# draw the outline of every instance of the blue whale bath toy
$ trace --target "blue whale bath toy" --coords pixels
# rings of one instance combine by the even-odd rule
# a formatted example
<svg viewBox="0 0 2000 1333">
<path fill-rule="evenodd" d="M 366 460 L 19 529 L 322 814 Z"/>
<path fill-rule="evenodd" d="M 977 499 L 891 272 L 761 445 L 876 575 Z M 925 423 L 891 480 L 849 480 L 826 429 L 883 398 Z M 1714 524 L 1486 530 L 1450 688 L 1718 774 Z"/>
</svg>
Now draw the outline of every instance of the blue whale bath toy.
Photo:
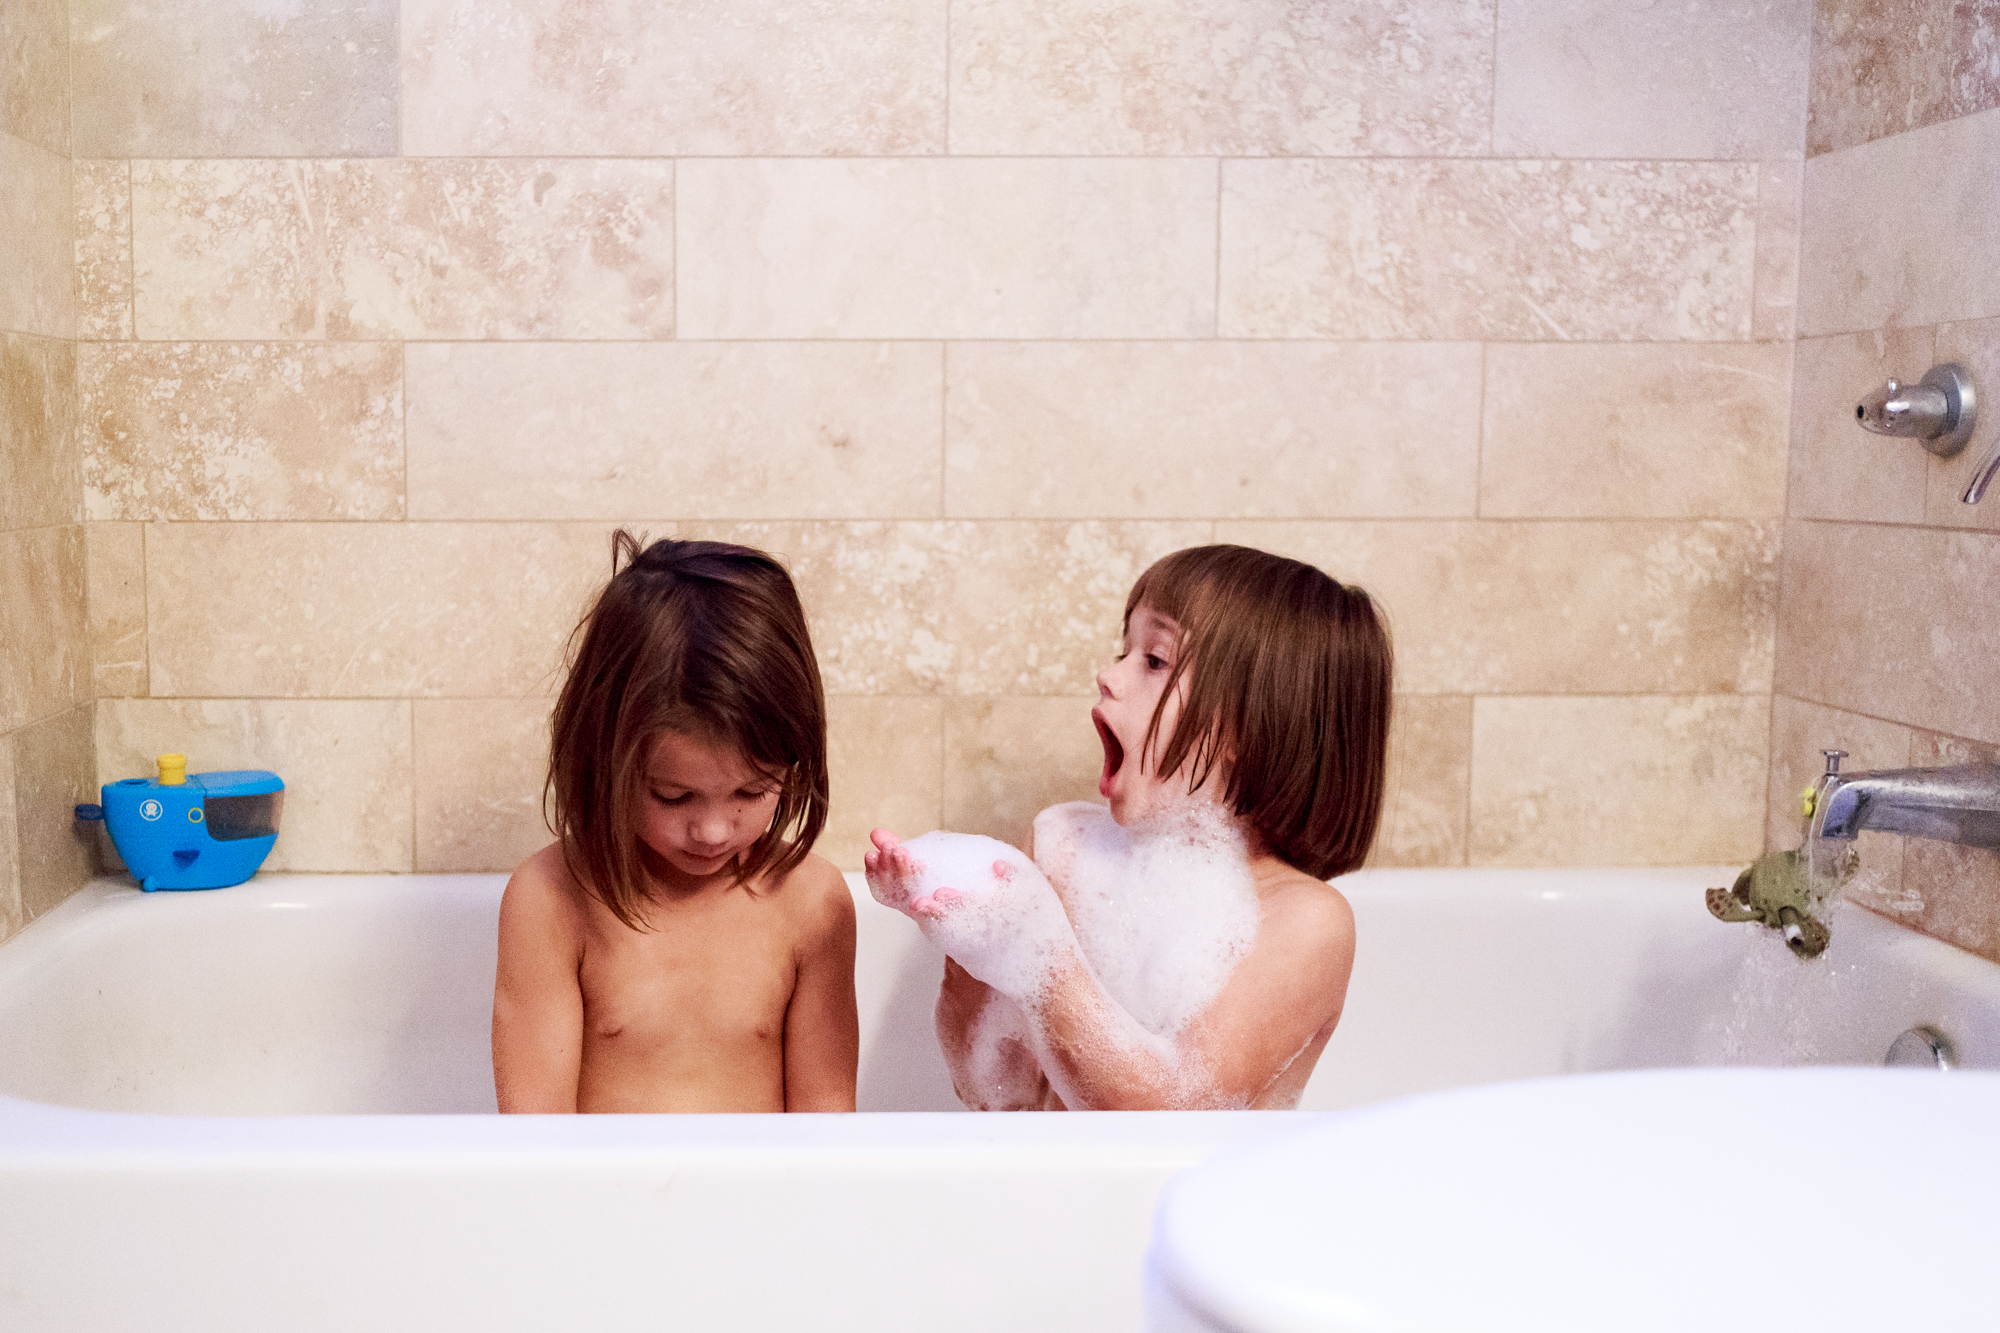
<svg viewBox="0 0 2000 1333">
<path fill-rule="evenodd" d="M 102 819 L 121 858 L 145 891 L 209 889 L 239 884 L 255 874 L 274 845 L 282 809 L 284 784 L 275 774 L 257 769 L 188 774 L 184 755 L 168 754 L 158 757 L 158 778 L 130 778 L 102 786 L 102 807 L 78 806 L 77 815 L 85 819 Z"/>
</svg>

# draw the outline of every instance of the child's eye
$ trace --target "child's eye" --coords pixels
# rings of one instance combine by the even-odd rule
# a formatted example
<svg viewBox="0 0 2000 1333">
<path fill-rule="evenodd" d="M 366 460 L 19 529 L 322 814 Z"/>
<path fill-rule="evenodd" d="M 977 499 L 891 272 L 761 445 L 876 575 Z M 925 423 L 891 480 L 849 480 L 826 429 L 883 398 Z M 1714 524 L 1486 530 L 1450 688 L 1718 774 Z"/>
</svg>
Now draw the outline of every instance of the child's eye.
<svg viewBox="0 0 2000 1333">
<path fill-rule="evenodd" d="M 670 797 L 656 790 L 650 793 L 656 801 L 669 806 L 684 803 L 688 798 L 689 793 L 683 793 Z"/>
<path fill-rule="evenodd" d="M 1154 671 L 1164 670 L 1168 665 L 1166 660 L 1155 654 L 1147 654 L 1144 659 L 1147 667 Z"/>
</svg>

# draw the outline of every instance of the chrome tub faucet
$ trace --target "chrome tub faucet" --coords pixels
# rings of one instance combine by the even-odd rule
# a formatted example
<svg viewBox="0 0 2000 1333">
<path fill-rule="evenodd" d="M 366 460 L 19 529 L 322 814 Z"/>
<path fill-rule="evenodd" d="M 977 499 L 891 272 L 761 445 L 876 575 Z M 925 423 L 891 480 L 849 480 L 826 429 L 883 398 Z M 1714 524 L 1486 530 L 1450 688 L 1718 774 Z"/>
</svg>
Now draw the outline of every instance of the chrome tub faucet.
<svg viewBox="0 0 2000 1333">
<path fill-rule="evenodd" d="M 1811 837 L 1852 840 L 1862 831 L 1890 832 L 1982 848 L 2000 848 L 2000 764 L 1980 763 L 1933 768 L 1911 768 L 1839 775 L 1835 759 L 1821 782 L 1810 829 Z"/>
<path fill-rule="evenodd" d="M 1859 863 L 1851 844 L 1862 831 L 1889 832 L 1983 848 L 2000 848 L 2000 765 L 1991 763 L 1840 774 L 1839 765 L 1846 752 L 1825 749 L 1826 771 L 1804 795 L 1805 845 L 1800 851 L 1770 851 L 1745 870 L 1730 889 L 1708 889 L 1705 900 L 1711 914 L 1726 922 L 1758 922 L 1779 931 L 1792 952 L 1801 958 L 1818 957 L 1830 940 L 1825 907 L 1855 873 Z"/>
</svg>

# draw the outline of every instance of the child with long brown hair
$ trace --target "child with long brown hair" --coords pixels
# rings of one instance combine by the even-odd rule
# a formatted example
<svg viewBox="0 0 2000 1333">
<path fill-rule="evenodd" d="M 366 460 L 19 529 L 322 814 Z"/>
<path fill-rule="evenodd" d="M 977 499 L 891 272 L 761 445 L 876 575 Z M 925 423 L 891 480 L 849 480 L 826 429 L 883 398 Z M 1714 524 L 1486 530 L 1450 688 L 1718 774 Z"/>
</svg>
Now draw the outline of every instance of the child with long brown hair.
<svg viewBox="0 0 2000 1333">
<path fill-rule="evenodd" d="M 859 1034 L 853 983 L 855 921 L 844 877 L 809 850 L 825 823 L 828 801 L 824 696 L 802 609 L 789 576 L 768 554 L 724 543 L 662 540 L 645 546 L 623 529 L 614 535 L 613 576 L 573 635 L 568 674 L 552 715 L 547 794 L 556 841 L 516 868 L 502 900 L 493 1025 L 493 1063 L 501 1112 L 853 1111 Z"/>
<path fill-rule="evenodd" d="M 1110 808 L 1078 802 L 1047 809 L 1034 821 L 1033 861 L 991 840 L 932 835 L 908 844 L 879 829 L 866 865 L 876 898 L 909 914 L 948 955 L 935 1023 L 960 1098 L 976 1109 L 1283 1107 L 1295 1105 L 1342 1012 L 1355 942 L 1352 910 L 1328 879 L 1361 866 L 1382 812 L 1392 665 L 1387 629 L 1370 596 L 1300 562 L 1237 546 L 1207 546 L 1170 554 L 1142 574 L 1126 601 L 1121 655 L 1098 675 L 1099 700 L 1091 715 L 1105 751 L 1098 789 Z"/>
</svg>

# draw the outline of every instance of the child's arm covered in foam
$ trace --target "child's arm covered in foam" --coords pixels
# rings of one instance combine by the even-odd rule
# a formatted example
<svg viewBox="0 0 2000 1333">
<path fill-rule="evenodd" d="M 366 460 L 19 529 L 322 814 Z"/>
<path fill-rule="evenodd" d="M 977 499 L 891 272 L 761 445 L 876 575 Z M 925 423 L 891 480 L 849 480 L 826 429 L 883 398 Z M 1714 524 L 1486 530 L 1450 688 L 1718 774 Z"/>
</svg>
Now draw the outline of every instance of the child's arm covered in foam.
<svg viewBox="0 0 2000 1333">
<path fill-rule="evenodd" d="M 1073 1109 L 1198 1109 L 1251 1107 L 1306 1049 L 1330 1034 L 1340 1015 L 1352 961 L 1354 935 L 1351 912 L 1342 896 L 1320 884 L 1285 893 L 1269 904 L 1252 948 L 1239 962 L 1214 1000 L 1170 1038 L 1148 1032 L 1110 998 L 1078 949 L 1064 950 L 1039 991 L 1022 999 L 1038 1057 L 1058 1095 Z"/>
<path fill-rule="evenodd" d="M 1034 1110 L 1046 1106 L 1049 1086 L 1028 1040 L 1025 1017 L 1014 1001 L 977 979 L 948 956 L 935 1013 L 935 1028 L 956 1095 L 964 1105 L 973 1110 Z"/>
<path fill-rule="evenodd" d="M 784 1038 L 785 1111 L 792 1112 L 855 1111 L 858 1056 L 858 1021 L 854 984 L 856 925 L 853 899 L 841 874 L 815 857 L 795 872 L 796 878 L 813 887 L 805 930 L 801 940 L 793 992 L 786 1012 Z"/>
<path fill-rule="evenodd" d="M 523 863 L 510 880 L 502 899 L 492 1029 L 492 1050 L 498 1108 L 502 1113 L 574 1113 L 577 1106 L 583 1039 L 584 1009 L 579 972 L 583 950 L 578 906 L 568 894 L 558 850 L 552 847 Z"/>
<path fill-rule="evenodd" d="M 1351 966 L 1354 934 L 1351 911 L 1338 891 L 1302 875 L 1265 899 L 1255 941 L 1211 1002 L 1170 1038 L 1150 1032 L 1112 999 L 1091 969 L 1051 884 L 1032 863 L 995 861 L 990 886 L 973 895 L 947 888 L 924 894 L 918 867 L 905 847 L 879 836 L 868 866 L 876 896 L 910 914 L 968 974 L 1019 1006 L 1028 1045 L 1054 1093 L 1071 1109 L 1180 1109 L 1249 1107 L 1312 1045 L 1329 1035 L 1340 1013 Z"/>
</svg>

